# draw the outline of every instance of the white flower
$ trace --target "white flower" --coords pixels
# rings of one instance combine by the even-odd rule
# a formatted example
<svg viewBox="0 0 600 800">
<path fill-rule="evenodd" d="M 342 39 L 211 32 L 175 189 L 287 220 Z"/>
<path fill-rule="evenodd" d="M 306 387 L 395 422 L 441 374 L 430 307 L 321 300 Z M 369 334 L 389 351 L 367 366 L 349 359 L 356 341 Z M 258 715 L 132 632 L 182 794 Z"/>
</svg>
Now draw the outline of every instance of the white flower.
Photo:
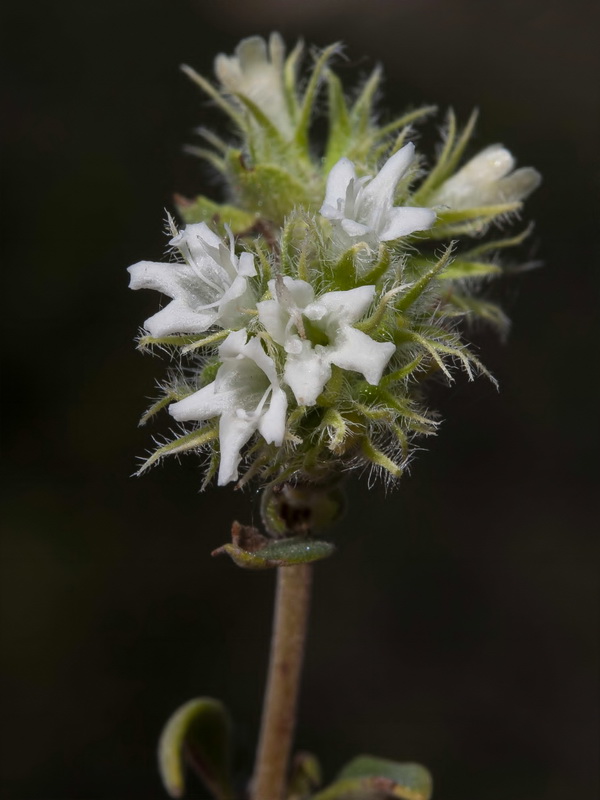
<svg viewBox="0 0 600 800">
<path fill-rule="evenodd" d="M 521 168 L 514 171 L 515 159 L 507 149 L 497 144 L 488 147 L 474 157 L 454 175 L 442 184 L 430 199 L 432 203 L 458 210 L 482 206 L 513 202 L 523 200 L 541 183 L 541 177 L 537 170 L 530 167 Z"/>
<path fill-rule="evenodd" d="M 283 346 L 288 354 L 284 371 L 284 379 L 301 405 L 313 405 L 331 377 L 333 363 L 342 369 L 360 372 L 370 384 L 377 385 L 385 367 L 395 350 L 395 344 L 377 342 L 366 334 L 352 327 L 365 313 L 371 304 L 375 290 L 375 286 L 364 286 L 349 290 L 325 293 L 315 300 L 313 287 L 305 281 L 285 277 L 268 282 L 273 299 L 257 303 L 260 321 L 275 341 Z"/>
<path fill-rule="evenodd" d="M 391 241 L 418 231 L 428 229 L 433 225 L 436 215 L 432 209 L 412 207 L 394 207 L 393 203 L 397 185 L 408 169 L 414 158 L 414 145 L 410 142 L 390 157 L 374 178 L 367 177 L 357 178 L 354 165 L 349 159 L 343 158 L 334 165 L 328 177 L 324 202 L 320 210 L 321 215 L 331 220 L 347 236 L 349 246 L 358 240 L 376 244 L 382 241 Z"/>
<path fill-rule="evenodd" d="M 241 448 L 246 444 L 254 432 L 258 430 L 266 442 L 281 446 L 284 437 L 287 405 L 287 398 L 278 381 L 274 362 L 265 352 L 258 338 L 254 337 L 247 341 L 247 331 L 244 329 L 230 333 L 219 349 L 219 356 L 222 362 L 214 381 L 191 395 L 169 406 L 169 412 L 177 421 L 200 421 L 219 416 L 220 463 L 217 484 L 223 485 L 237 479 Z"/>
<path fill-rule="evenodd" d="M 169 243 L 178 248 L 185 259 L 185 263 L 162 263 L 143 261 L 127 268 L 131 276 L 130 289 L 144 288 L 157 290 L 173 299 L 167 306 L 145 321 L 144 326 L 151 336 L 160 337 L 177 333 L 200 333 L 215 325 L 225 328 L 235 328 L 245 325 L 247 318 L 246 310 L 255 306 L 255 298 L 246 278 L 257 274 L 252 254 L 245 252 L 237 258 L 234 251 L 234 240 L 230 231 L 229 249 L 223 242 L 204 222 L 186 226 Z"/>
<path fill-rule="evenodd" d="M 269 40 L 267 53 L 267 44 L 263 38 L 255 36 L 242 40 L 236 48 L 234 56 L 218 55 L 215 61 L 215 72 L 223 88 L 233 94 L 242 95 L 250 100 L 261 110 L 286 138 L 290 137 L 293 131 L 293 127 L 284 92 L 283 72 L 285 53 L 285 45 L 279 33 L 272 33 Z"/>
</svg>

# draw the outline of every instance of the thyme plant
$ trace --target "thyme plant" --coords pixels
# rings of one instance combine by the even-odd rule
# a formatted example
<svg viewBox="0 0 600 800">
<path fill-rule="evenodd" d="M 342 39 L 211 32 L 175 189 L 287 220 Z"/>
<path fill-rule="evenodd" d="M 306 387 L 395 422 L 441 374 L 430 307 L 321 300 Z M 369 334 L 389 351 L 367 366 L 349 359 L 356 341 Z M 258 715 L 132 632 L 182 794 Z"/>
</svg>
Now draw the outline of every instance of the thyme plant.
<svg viewBox="0 0 600 800">
<path fill-rule="evenodd" d="M 452 110 L 447 113 L 441 145 L 433 159 L 416 153 L 414 128 L 436 112 L 434 107 L 417 108 L 387 123 L 380 123 L 375 105 L 382 77 L 379 68 L 348 95 L 332 67 L 339 45 L 311 54 L 308 75 L 299 72 L 306 55 L 300 41 L 287 57 L 281 37 L 275 32 L 267 42 L 256 36 L 241 41 L 233 56 L 219 55 L 215 60 L 216 85 L 185 66 L 184 71 L 227 116 L 234 130 L 226 139 L 201 129 L 206 146 L 188 148 L 222 176 L 224 203 L 201 196 L 178 206 L 178 219 L 168 216 L 169 255 L 164 262 L 141 261 L 129 268 L 132 289 L 152 289 L 171 299 L 144 323 L 138 347 L 167 350 L 177 364 L 159 384 L 160 395 L 141 420 L 143 424 L 164 408 L 177 425 L 140 466 L 140 474 L 167 456 L 194 453 L 205 466 L 203 489 L 215 478 L 219 486 L 261 484 L 263 531 L 233 522 L 232 540 L 219 549 L 244 568 L 279 571 L 271 658 L 254 774 L 247 788 L 234 783 L 229 768 L 230 722 L 220 701 L 198 697 L 177 710 L 166 725 L 159 747 L 160 770 L 167 792 L 174 798 L 184 794 L 184 764 L 192 766 L 217 800 L 248 796 L 254 800 L 383 800 L 429 800 L 433 781 L 424 767 L 363 756 L 352 761 L 327 788 L 321 788 L 317 761 L 307 754 L 290 761 L 309 600 L 311 562 L 330 556 L 335 547 L 323 534 L 340 514 L 343 502 L 339 479 L 354 469 L 396 484 L 411 459 L 415 441 L 437 432 L 438 420 L 425 401 L 428 381 L 435 376 L 453 382 L 456 369 L 493 380 L 462 335 L 464 327 L 481 320 L 504 332 L 509 322 L 500 307 L 479 295 L 481 287 L 504 272 L 499 253 L 522 243 L 531 228 L 506 233 L 541 178 L 533 168 L 515 168 L 514 156 L 501 145 L 491 145 L 464 162 L 477 115 L 460 127 Z M 328 126 L 324 144 L 311 139 L 311 122 L 325 106 Z"/>
</svg>

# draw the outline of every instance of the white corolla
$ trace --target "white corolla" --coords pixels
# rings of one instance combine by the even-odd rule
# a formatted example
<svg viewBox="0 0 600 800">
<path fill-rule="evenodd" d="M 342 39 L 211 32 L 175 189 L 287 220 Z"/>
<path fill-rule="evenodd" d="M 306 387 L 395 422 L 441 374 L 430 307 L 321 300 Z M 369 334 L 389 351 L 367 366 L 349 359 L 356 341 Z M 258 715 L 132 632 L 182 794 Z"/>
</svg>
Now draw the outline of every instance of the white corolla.
<svg viewBox="0 0 600 800">
<path fill-rule="evenodd" d="M 256 275 L 253 255 L 244 251 L 238 258 L 235 253 L 233 237 L 231 233 L 228 247 L 205 223 L 190 224 L 182 230 L 169 243 L 178 249 L 185 260 L 184 263 L 139 262 L 128 269 L 131 277 L 130 289 L 154 289 L 172 298 L 170 303 L 145 321 L 144 328 L 154 337 L 161 337 L 173 334 L 200 333 L 215 325 L 224 328 L 238 328 L 244 326 L 248 319 L 248 309 L 255 309 L 255 297 L 247 279 Z"/>
<path fill-rule="evenodd" d="M 349 245 L 363 240 L 373 244 L 385 241 L 391 241 L 431 227 L 437 215 L 431 208 L 393 206 L 397 184 L 406 173 L 414 159 L 414 145 L 409 143 L 391 156 L 382 167 L 375 177 L 357 177 L 354 165 L 349 159 L 343 158 L 334 165 L 328 176 L 324 202 L 320 210 L 321 215 L 333 222 L 337 229 L 347 237 Z"/>
<path fill-rule="evenodd" d="M 280 447 L 284 439 L 287 404 L 287 398 L 279 383 L 274 362 L 265 352 L 258 336 L 248 339 L 248 332 L 243 329 L 231 333 L 219 348 L 219 357 L 222 363 L 213 382 L 185 398 L 169 406 L 169 413 L 178 421 L 203 421 L 219 416 L 219 428 L 220 462 L 217 484 L 223 485 L 237 479 L 240 451 L 257 430 L 267 442 Z"/>
<path fill-rule="evenodd" d="M 362 374 L 370 384 L 378 384 L 386 365 L 395 351 L 395 345 L 390 342 L 378 342 L 353 326 L 364 315 L 373 301 L 375 286 L 364 286 L 345 291 L 328 292 L 316 298 L 312 286 L 305 281 L 285 277 L 268 282 L 273 299 L 257 303 L 260 321 L 273 340 L 283 346 L 287 354 L 283 377 L 300 405 L 313 405 L 332 375 L 332 365 Z"/>
</svg>

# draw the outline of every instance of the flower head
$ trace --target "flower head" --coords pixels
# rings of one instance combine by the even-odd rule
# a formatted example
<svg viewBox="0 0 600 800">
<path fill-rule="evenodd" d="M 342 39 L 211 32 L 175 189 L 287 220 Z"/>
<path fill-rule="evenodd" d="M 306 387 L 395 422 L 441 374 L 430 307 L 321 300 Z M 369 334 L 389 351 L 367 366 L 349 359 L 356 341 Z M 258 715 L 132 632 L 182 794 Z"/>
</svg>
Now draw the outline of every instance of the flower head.
<svg viewBox="0 0 600 800">
<path fill-rule="evenodd" d="M 350 244 L 363 240 L 375 244 L 384 241 L 391 241 L 418 231 L 428 229 L 433 225 L 436 215 L 431 208 L 397 207 L 393 205 L 396 188 L 400 180 L 406 173 L 414 158 L 414 145 L 410 142 L 390 157 L 374 178 L 367 177 L 357 178 L 354 164 L 347 158 L 340 159 L 331 170 L 327 180 L 325 200 L 320 210 L 321 215 L 333 221 L 337 228 L 344 233 Z"/>
<path fill-rule="evenodd" d="M 424 398 L 427 377 L 436 375 L 452 381 L 459 366 L 471 378 L 487 371 L 460 334 L 461 321 L 482 320 L 504 330 L 508 319 L 494 302 L 477 295 L 481 283 L 502 273 L 497 250 L 520 245 L 528 233 L 484 239 L 493 222 L 504 220 L 539 183 L 539 174 L 531 168 L 516 169 L 512 154 L 498 144 L 484 150 L 460 167 L 476 119 L 473 115 L 462 130 L 450 111 L 444 142 L 430 168 L 415 170 L 414 144 L 396 145 L 410 135 L 410 125 L 432 113 L 432 107 L 415 110 L 379 126 L 375 104 L 381 72 L 377 68 L 361 89 L 347 96 L 331 62 L 340 48 L 334 44 L 316 55 L 306 75 L 298 76 L 303 46 L 300 42 L 286 59 L 282 39 L 275 33 L 266 41 L 258 36 L 242 40 L 232 56 L 218 55 L 215 66 L 219 87 L 186 68 L 187 75 L 228 115 L 238 133 L 230 142 L 203 130 L 212 149 L 191 148 L 222 176 L 227 202 L 200 197 L 179 209 L 188 225 L 170 241 L 182 263 L 141 262 L 130 267 L 132 289 L 150 288 L 166 294 L 171 301 L 145 322 L 144 345 L 165 347 L 181 363 L 160 386 L 161 393 L 143 417 L 144 422 L 168 406 L 175 420 L 203 423 L 159 446 L 144 463 L 142 471 L 167 455 L 199 450 L 210 454 L 207 481 L 219 462 L 218 483 L 236 480 L 242 457 L 247 470 L 240 483 L 255 477 L 266 483 L 328 483 L 343 470 L 369 467 L 396 481 L 411 459 L 413 439 L 436 432 L 439 423 Z M 326 83 L 328 125 L 324 143 L 314 141 L 312 121 L 325 107 L 321 96 Z M 214 232 L 213 224 L 227 219 L 232 226 L 228 244 Z M 364 175 L 365 165 L 379 164 L 383 152 L 393 153 L 373 175 Z"/>
<path fill-rule="evenodd" d="M 261 37 L 255 36 L 244 39 L 238 45 L 233 56 L 218 55 L 215 61 L 215 72 L 221 84 L 226 91 L 234 95 L 241 95 L 256 105 L 279 130 L 283 134 L 288 138 L 292 133 L 292 122 L 284 93 L 283 72 L 285 52 L 284 42 L 278 33 L 272 33 L 268 43 Z"/>
<path fill-rule="evenodd" d="M 274 362 L 264 351 L 259 338 L 254 337 L 247 341 L 247 331 L 243 329 L 231 333 L 219 348 L 219 356 L 222 363 L 213 382 L 180 401 L 169 406 L 169 412 L 177 421 L 202 421 L 219 416 L 220 465 L 217 484 L 223 485 L 237 479 L 241 449 L 258 429 L 266 442 L 281 446 L 284 437 L 287 405 L 287 398 L 278 381 Z"/>
<path fill-rule="evenodd" d="M 432 203 L 458 210 L 488 205 L 520 201 L 526 198 L 541 183 L 541 177 L 538 171 L 530 167 L 521 168 L 514 170 L 515 160 L 511 153 L 501 145 L 496 144 L 486 148 L 474 157 L 440 187 L 431 198 Z"/>
<path fill-rule="evenodd" d="M 160 337 L 176 333 L 200 333 L 215 325 L 224 328 L 237 327 L 244 324 L 247 318 L 246 309 L 254 307 L 255 298 L 246 278 L 257 275 L 251 253 L 242 253 L 239 258 L 235 255 L 233 238 L 230 234 L 229 249 L 223 242 L 204 222 L 186 226 L 169 243 L 178 249 L 185 259 L 185 263 L 162 263 L 143 261 L 129 267 L 131 289 L 143 288 L 157 290 L 172 298 L 172 302 L 144 322 L 144 326 L 153 337 Z"/>
<path fill-rule="evenodd" d="M 352 326 L 365 314 L 374 298 L 375 286 L 364 286 L 345 291 L 336 291 L 323 294 L 316 299 L 312 286 L 305 281 L 285 277 L 268 282 L 274 299 L 257 303 L 259 319 L 274 341 L 282 345 L 287 353 L 283 379 L 290 387 L 300 405 L 313 405 L 331 377 L 333 363 L 342 369 L 360 372 L 370 384 L 377 384 L 387 363 L 395 351 L 395 345 L 390 342 L 378 342 Z"/>
</svg>

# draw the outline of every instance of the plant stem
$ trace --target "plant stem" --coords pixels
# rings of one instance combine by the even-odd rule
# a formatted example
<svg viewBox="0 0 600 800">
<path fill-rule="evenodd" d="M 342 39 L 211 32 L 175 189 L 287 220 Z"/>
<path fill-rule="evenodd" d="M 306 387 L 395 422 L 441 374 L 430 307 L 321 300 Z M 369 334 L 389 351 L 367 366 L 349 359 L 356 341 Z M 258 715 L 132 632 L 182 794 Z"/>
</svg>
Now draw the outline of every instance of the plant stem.
<svg viewBox="0 0 600 800">
<path fill-rule="evenodd" d="M 310 563 L 277 568 L 277 585 L 269 667 L 263 709 L 262 721 L 251 792 L 253 800 L 283 800 L 288 774 L 288 767 L 296 719 L 296 712 L 307 627 L 312 572 Z"/>
</svg>

